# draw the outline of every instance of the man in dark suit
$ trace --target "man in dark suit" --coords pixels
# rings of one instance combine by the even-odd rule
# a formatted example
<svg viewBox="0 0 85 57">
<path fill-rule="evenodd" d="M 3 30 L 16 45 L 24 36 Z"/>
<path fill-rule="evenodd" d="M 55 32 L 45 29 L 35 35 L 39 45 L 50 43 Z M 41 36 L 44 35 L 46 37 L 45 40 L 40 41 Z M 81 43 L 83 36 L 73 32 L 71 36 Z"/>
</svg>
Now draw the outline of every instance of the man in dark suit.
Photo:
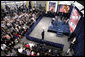
<svg viewBox="0 0 85 57">
<path fill-rule="evenodd" d="M 44 36 L 45 32 L 44 29 L 41 35 L 42 35 L 42 40 L 44 40 Z"/>
</svg>

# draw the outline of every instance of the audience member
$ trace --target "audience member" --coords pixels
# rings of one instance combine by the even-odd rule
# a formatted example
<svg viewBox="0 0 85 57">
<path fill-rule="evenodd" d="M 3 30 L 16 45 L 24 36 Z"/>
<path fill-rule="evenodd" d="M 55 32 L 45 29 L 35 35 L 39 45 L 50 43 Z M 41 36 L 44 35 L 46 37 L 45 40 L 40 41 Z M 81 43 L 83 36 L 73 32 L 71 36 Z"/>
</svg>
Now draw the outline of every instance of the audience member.
<svg viewBox="0 0 85 57">
<path fill-rule="evenodd" d="M 35 56 L 35 52 L 33 51 L 31 51 L 31 56 Z"/>
<path fill-rule="evenodd" d="M 19 47 L 18 52 L 21 53 L 23 52 L 23 47 Z"/>
<path fill-rule="evenodd" d="M 1 50 L 5 50 L 6 46 L 7 48 L 6 44 L 1 44 Z"/>
<path fill-rule="evenodd" d="M 28 50 L 30 47 L 30 45 L 29 44 L 25 44 L 25 46 Z"/>
<path fill-rule="evenodd" d="M 40 56 L 40 53 L 38 51 L 36 56 Z"/>
<path fill-rule="evenodd" d="M 27 56 L 30 56 L 31 52 L 29 49 L 26 49 L 27 53 Z"/>
</svg>

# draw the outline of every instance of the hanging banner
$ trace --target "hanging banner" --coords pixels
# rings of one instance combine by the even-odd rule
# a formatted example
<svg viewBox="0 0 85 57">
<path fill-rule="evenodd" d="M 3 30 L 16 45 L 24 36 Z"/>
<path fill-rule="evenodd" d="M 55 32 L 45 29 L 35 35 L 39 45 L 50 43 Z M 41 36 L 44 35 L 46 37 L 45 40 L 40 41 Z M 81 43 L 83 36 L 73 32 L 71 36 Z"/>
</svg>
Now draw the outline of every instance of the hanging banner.
<svg viewBox="0 0 85 57">
<path fill-rule="evenodd" d="M 60 2 L 61 1 L 58 1 L 58 6 Z"/>
<path fill-rule="evenodd" d="M 58 1 L 48 1 L 47 4 L 47 11 L 54 12 L 58 11 L 57 10 Z"/>
<path fill-rule="evenodd" d="M 51 12 L 55 12 L 55 8 L 56 4 L 57 3 L 49 2 L 49 11 Z"/>
<path fill-rule="evenodd" d="M 61 5 L 59 9 L 59 12 L 68 13 L 69 13 L 70 7 L 71 6 L 65 5 Z"/>
<path fill-rule="evenodd" d="M 28 9 L 28 1 L 26 1 L 26 6 Z"/>
<path fill-rule="evenodd" d="M 46 3 L 46 8 L 45 6 L 46 10 L 46 14 L 47 12 L 47 0 Z"/>
</svg>

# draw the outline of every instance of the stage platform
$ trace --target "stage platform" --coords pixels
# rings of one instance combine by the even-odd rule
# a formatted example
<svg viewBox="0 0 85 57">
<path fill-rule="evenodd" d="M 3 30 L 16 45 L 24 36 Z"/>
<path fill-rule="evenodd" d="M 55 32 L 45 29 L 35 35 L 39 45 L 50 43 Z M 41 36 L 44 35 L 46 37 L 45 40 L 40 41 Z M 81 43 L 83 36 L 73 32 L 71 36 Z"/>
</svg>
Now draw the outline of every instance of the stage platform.
<svg viewBox="0 0 85 57">
<path fill-rule="evenodd" d="M 47 31 L 52 18 L 50 17 L 42 17 L 42 18 L 33 30 L 29 35 L 31 37 L 37 38 L 38 39 L 42 39 L 42 38 L 41 34 L 44 28 L 45 32 L 45 36 L 44 40 L 56 43 L 63 44 L 64 46 L 64 47 L 63 51 L 67 51 L 67 50 L 69 46 L 69 42 L 68 44 L 67 39 L 68 37 L 64 35 L 65 36 L 59 37 L 55 34 L 57 33 L 49 32 Z"/>
</svg>

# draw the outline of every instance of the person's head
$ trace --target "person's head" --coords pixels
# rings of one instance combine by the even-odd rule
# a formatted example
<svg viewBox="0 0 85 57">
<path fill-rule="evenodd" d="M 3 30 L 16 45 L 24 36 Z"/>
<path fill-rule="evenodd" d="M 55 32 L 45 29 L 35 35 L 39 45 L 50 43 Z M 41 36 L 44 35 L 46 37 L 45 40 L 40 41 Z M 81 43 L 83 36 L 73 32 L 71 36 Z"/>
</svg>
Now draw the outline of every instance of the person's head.
<svg viewBox="0 0 85 57">
<path fill-rule="evenodd" d="M 31 53 L 32 55 L 36 53 L 32 50 Z"/>
<path fill-rule="evenodd" d="M 37 52 L 37 56 L 41 55 L 39 54 L 41 53 Z"/>
<path fill-rule="evenodd" d="M 51 52 L 51 49 L 49 49 L 49 52 Z"/>
<path fill-rule="evenodd" d="M 53 22 L 55 19 L 56 18 L 52 18 Z"/>
</svg>

